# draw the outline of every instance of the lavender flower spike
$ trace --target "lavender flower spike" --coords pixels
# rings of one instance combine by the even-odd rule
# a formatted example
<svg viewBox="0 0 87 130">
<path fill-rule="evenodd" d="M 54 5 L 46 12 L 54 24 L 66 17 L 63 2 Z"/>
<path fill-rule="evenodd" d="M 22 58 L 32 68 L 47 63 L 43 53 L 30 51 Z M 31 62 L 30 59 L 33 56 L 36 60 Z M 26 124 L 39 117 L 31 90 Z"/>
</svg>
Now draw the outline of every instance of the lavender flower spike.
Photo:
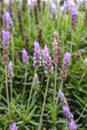
<svg viewBox="0 0 87 130">
<path fill-rule="evenodd" d="M 11 129 L 9 130 L 18 130 L 18 126 L 17 128 L 15 121 L 11 126 Z"/>
<path fill-rule="evenodd" d="M 14 77 L 13 68 L 13 64 L 11 60 L 8 65 L 8 73 L 9 77 Z"/>
<path fill-rule="evenodd" d="M 77 130 L 77 126 L 74 120 L 72 119 L 70 123 L 69 122 L 69 126 L 70 130 Z"/>
<path fill-rule="evenodd" d="M 2 37 L 3 51 L 3 64 L 6 65 L 7 65 L 8 61 L 9 57 L 8 59 L 8 46 L 10 37 L 10 33 L 4 30 L 2 30 Z"/>
<path fill-rule="evenodd" d="M 60 89 L 58 95 L 58 96 L 62 104 L 63 105 L 67 105 L 67 102 L 65 97 L 62 91 Z"/>
<path fill-rule="evenodd" d="M 53 71 L 53 67 L 50 55 L 49 56 L 49 51 L 46 45 L 45 45 L 43 50 L 42 53 L 44 59 L 43 64 L 44 62 L 44 70 L 45 74 L 46 74 L 50 75 Z"/>
<path fill-rule="evenodd" d="M 36 40 L 34 43 L 34 50 L 33 59 L 34 61 L 33 66 L 41 66 L 41 52 L 39 44 Z"/>
<path fill-rule="evenodd" d="M 35 87 L 39 87 L 39 82 L 38 75 L 37 72 L 34 76 L 34 85 Z"/>
<path fill-rule="evenodd" d="M 24 50 L 23 48 L 22 53 L 22 62 L 25 63 L 23 64 L 27 66 L 29 63 L 29 59 L 28 54 L 25 48 Z"/>
<path fill-rule="evenodd" d="M 73 114 L 70 112 L 69 107 L 70 106 L 65 106 L 67 105 L 63 106 L 62 105 L 62 109 L 67 120 L 70 121 L 73 119 Z"/>
<path fill-rule="evenodd" d="M 61 74 L 61 78 L 62 82 L 64 82 L 67 76 L 67 71 L 70 64 L 71 54 L 68 52 L 66 52 L 64 56 L 62 67 Z"/>
<path fill-rule="evenodd" d="M 51 2 L 50 4 L 51 16 L 52 18 L 56 18 L 57 7 L 56 7 L 55 3 Z"/>
<path fill-rule="evenodd" d="M 65 116 L 68 121 L 70 130 L 76 130 L 77 128 L 77 126 L 74 120 L 73 114 L 71 113 L 66 99 L 62 91 L 60 89 L 58 95 L 58 96 L 61 102 L 62 108 L 63 111 Z"/>
<path fill-rule="evenodd" d="M 3 23 L 6 28 L 6 29 L 11 30 L 13 29 L 13 22 L 9 12 L 5 12 L 3 15 L 3 19 L 2 17 L 3 21 Z"/>
<path fill-rule="evenodd" d="M 72 6 L 71 8 L 71 12 L 72 22 L 72 26 L 75 31 L 77 20 L 77 10 L 76 6 Z"/>
<path fill-rule="evenodd" d="M 3 46 L 8 46 L 10 37 L 10 33 L 8 31 L 2 30 L 2 38 Z"/>
</svg>

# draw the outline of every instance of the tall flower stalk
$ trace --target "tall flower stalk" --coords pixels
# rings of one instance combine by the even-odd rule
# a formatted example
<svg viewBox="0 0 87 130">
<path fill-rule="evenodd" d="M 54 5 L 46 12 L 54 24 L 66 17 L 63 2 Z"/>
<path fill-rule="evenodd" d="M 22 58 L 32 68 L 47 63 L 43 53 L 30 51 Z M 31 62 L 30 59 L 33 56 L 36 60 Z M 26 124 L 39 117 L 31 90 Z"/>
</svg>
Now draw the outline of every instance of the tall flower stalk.
<svg viewBox="0 0 87 130">
<path fill-rule="evenodd" d="M 67 73 L 69 65 L 70 65 L 71 55 L 69 52 L 66 52 L 64 56 L 62 67 L 61 72 L 61 76 L 60 74 L 61 80 L 59 90 L 62 90 L 63 84 L 67 77 Z M 55 106 L 55 110 L 57 105 L 58 104 L 59 98 L 57 98 L 56 101 Z"/>
<path fill-rule="evenodd" d="M 31 88 L 30 93 L 28 100 L 28 102 L 26 114 L 28 114 L 28 111 L 31 99 L 32 95 L 32 94 L 34 87 L 35 83 L 34 85 L 35 81 L 35 77 L 37 74 L 37 70 L 40 65 L 41 67 L 41 52 L 39 44 L 36 40 L 34 43 L 34 48 L 33 61 L 33 66 L 35 67 L 35 71 L 33 79 Z"/>
<path fill-rule="evenodd" d="M 61 58 L 61 49 L 60 42 L 59 35 L 57 31 L 55 31 L 54 34 L 53 49 L 53 53 L 54 57 L 53 56 L 54 60 L 53 60 L 55 67 L 55 71 L 54 76 L 55 74 L 55 79 L 54 92 L 53 102 L 55 102 L 56 94 L 56 90 L 57 76 L 57 69 L 59 62 L 60 64 Z"/>
<path fill-rule="evenodd" d="M 14 30 L 12 18 L 9 12 L 4 12 L 2 19 L 3 17 L 3 25 L 5 29 L 11 31 L 11 37 L 12 51 L 12 59 L 14 65 L 14 46 L 13 33 L 13 28 Z M 8 2 L 13 2 L 11 0 Z"/>
<path fill-rule="evenodd" d="M 22 61 L 25 66 L 25 79 L 24 83 L 25 83 L 23 91 L 23 98 L 24 100 L 24 96 L 26 87 L 27 77 L 27 72 L 28 74 L 27 69 L 29 62 L 29 57 L 27 52 L 26 49 L 23 49 L 22 52 Z"/>
<path fill-rule="evenodd" d="M 45 44 L 43 51 L 42 52 L 43 58 L 44 72 L 46 74 L 47 78 L 47 83 L 44 96 L 43 107 L 42 105 L 42 110 L 39 122 L 38 129 L 39 130 L 41 130 L 42 124 L 42 120 L 44 112 L 44 110 L 46 102 L 47 95 L 49 83 L 51 73 L 52 75 L 53 69 L 51 58 L 49 54 L 49 51 L 46 45 Z"/>
<path fill-rule="evenodd" d="M 62 111 L 63 111 L 65 116 L 68 121 L 69 125 L 69 129 L 72 130 L 77 130 L 77 126 L 74 120 L 73 114 L 70 112 L 70 108 L 69 107 L 66 99 L 62 91 L 60 90 L 59 89 L 58 96 L 59 97 L 62 107 Z"/>
<path fill-rule="evenodd" d="M 10 37 L 10 33 L 4 30 L 2 30 L 2 37 L 3 51 L 3 62 L 5 69 L 5 78 L 6 82 L 5 80 L 6 86 L 6 92 L 7 98 L 8 110 L 9 114 L 10 112 L 10 107 L 9 98 L 8 85 L 8 76 L 7 78 L 8 74 L 7 66 L 8 62 L 8 46 Z"/>
</svg>

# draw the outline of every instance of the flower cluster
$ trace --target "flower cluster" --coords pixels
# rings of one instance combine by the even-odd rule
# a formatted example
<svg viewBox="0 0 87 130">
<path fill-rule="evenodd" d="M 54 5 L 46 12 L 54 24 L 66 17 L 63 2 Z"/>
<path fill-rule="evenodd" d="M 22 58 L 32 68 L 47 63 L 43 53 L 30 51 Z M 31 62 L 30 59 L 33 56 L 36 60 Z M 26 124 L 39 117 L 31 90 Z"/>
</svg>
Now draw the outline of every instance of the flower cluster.
<svg viewBox="0 0 87 130">
<path fill-rule="evenodd" d="M 50 55 L 49 56 L 49 51 L 46 45 L 45 45 L 43 50 L 42 53 L 44 62 L 43 60 L 44 68 L 44 70 L 45 74 L 46 74 L 50 75 L 53 71 L 53 67 Z"/>
<path fill-rule="evenodd" d="M 71 54 L 68 52 L 66 52 L 64 56 L 62 67 L 61 74 L 61 78 L 62 82 L 64 82 L 67 76 L 67 71 L 70 64 Z"/>
<path fill-rule="evenodd" d="M 10 33 L 8 31 L 2 30 L 2 40 L 3 46 L 8 46 L 10 37 Z"/>
<path fill-rule="evenodd" d="M 51 16 L 52 18 L 56 18 L 57 7 L 56 7 L 55 3 L 51 2 L 50 4 Z"/>
<path fill-rule="evenodd" d="M 8 46 L 10 37 L 10 33 L 4 30 L 2 30 L 2 37 L 3 51 L 3 63 L 5 66 L 8 62 Z"/>
<path fill-rule="evenodd" d="M 62 105 L 62 109 L 67 120 L 68 120 L 69 124 L 69 126 L 70 130 L 76 130 L 77 128 L 77 126 L 73 118 L 74 118 L 72 113 L 71 113 L 66 99 L 62 91 L 60 89 L 58 95 L 58 96 L 60 100 Z"/>
<path fill-rule="evenodd" d="M 59 35 L 57 31 L 55 31 L 54 34 L 53 49 L 54 57 L 54 64 L 57 65 L 58 65 L 58 64 L 61 60 L 61 49 L 60 42 Z"/>
<path fill-rule="evenodd" d="M 6 29 L 11 30 L 13 29 L 13 22 L 9 12 L 5 12 L 3 15 L 3 23 L 6 28 Z"/>
<path fill-rule="evenodd" d="M 22 62 L 25 63 L 23 64 L 27 66 L 29 63 L 29 59 L 28 54 L 25 48 L 24 50 L 23 48 L 22 53 Z"/>
<path fill-rule="evenodd" d="M 15 122 L 13 124 L 12 122 L 11 129 L 9 130 L 18 130 L 18 128 Z"/>
<path fill-rule="evenodd" d="M 8 65 L 8 76 L 12 78 L 13 76 L 14 78 L 13 68 L 13 64 L 11 60 Z"/>
<path fill-rule="evenodd" d="M 75 29 L 77 21 L 77 10 L 76 6 L 72 6 L 71 8 L 71 12 L 72 24 L 73 29 Z"/>
<path fill-rule="evenodd" d="M 36 40 L 34 43 L 34 50 L 33 59 L 34 61 L 33 66 L 41 66 L 41 52 L 39 44 Z"/>
<path fill-rule="evenodd" d="M 39 87 L 39 80 L 37 72 L 34 76 L 34 85 L 35 87 Z"/>
</svg>

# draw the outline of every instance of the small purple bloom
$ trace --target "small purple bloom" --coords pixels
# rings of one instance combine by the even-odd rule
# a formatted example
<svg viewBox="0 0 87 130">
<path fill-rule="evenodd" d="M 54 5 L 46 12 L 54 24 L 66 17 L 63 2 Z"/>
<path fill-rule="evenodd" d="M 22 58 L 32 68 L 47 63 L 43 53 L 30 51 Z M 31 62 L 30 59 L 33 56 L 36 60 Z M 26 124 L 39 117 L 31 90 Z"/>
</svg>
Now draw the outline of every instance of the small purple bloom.
<svg viewBox="0 0 87 130">
<path fill-rule="evenodd" d="M 58 96 L 62 104 L 62 105 L 66 105 L 67 103 L 66 99 L 62 91 L 60 89 L 58 95 Z"/>
<path fill-rule="evenodd" d="M 68 121 L 70 130 L 76 130 L 77 129 L 77 125 L 75 124 L 73 115 L 70 111 L 67 101 L 62 91 L 60 89 L 58 95 L 58 96 L 60 100 L 62 105 L 62 109 L 66 118 Z"/>
<path fill-rule="evenodd" d="M 39 80 L 37 72 L 34 76 L 34 85 L 35 87 L 39 87 Z"/>
<path fill-rule="evenodd" d="M 13 64 L 11 60 L 8 65 L 8 73 L 9 77 L 14 77 L 13 68 Z"/>
<path fill-rule="evenodd" d="M 71 0 L 67 0 L 66 2 L 66 6 L 69 11 L 70 11 L 72 4 Z"/>
<path fill-rule="evenodd" d="M 49 52 L 49 51 L 46 45 L 45 45 L 43 50 L 42 53 L 44 60 L 43 58 L 44 62 L 43 60 L 44 68 L 45 75 L 46 74 L 51 74 L 53 71 L 53 67 L 51 59 Z"/>
<path fill-rule="evenodd" d="M 66 52 L 64 56 L 63 63 L 63 69 L 67 69 L 69 67 L 70 63 L 71 54 L 68 52 Z"/>
<path fill-rule="evenodd" d="M 13 29 L 13 22 L 9 12 L 5 12 L 3 15 L 3 23 L 8 30 Z"/>
<path fill-rule="evenodd" d="M 4 47 L 7 46 L 8 46 L 10 37 L 10 32 L 3 30 L 2 31 L 2 42 Z"/>
<path fill-rule="evenodd" d="M 51 2 L 50 4 L 51 16 L 52 18 L 56 18 L 57 7 L 56 7 L 55 3 Z"/>
<path fill-rule="evenodd" d="M 66 52 L 64 56 L 62 67 L 61 74 L 61 78 L 62 82 L 64 82 L 67 76 L 67 71 L 70 64 L 71 54 L 68 52 Z"/>
<path fill-rule="evenodd" d="M 8 46 L 10 37 L 10 33 L 8 31 L 2 30 L 2 37 L 3 51 L 3 64 L 6 65 L 8 64 L 8 58 L 9 60 L 8 53 Z"/>
<path fill-rule="evenodd" d="M 75 26 L 77 21 L 77 10 L 76 6 L 72 6 L 70 11 L 71 11 L 72 22 L 72 26 Z"/>
<path fill-rule="evenodd" d="M 36 40 L 34 43 L 34 50 L 33 59 L 34 61 L 33 66 L 41 66 L 41 58 L 42 60 L 41 56 L 41 52 L 39 44 Z"/>
<path fill-rule="evenodd" d="M 13 124 L 12 122 L 11 129 L 9 130 L 18 130 L 18 126 L 17 128 L 15 121 Z"/>
<path fill-rule="evenodd" d="M 70 130 L 76 130 L 77 128 L 77 126 L 74 120 L 72 119 L 70 123 L 69 121 L 69 126 Z"/>
<path fill-rule="evenodd" d="M 68 121 L 71 121 L 69 120 L 73 119 L 73 116 L 71 112 L 70 111 L 68 106 L 62 106 L 62 111 L 63 109 L 64 114 Z"/>
<path fill-rule="evenodd" d="M 24 50 L 23 48 L 22 53 L 22 62 L 25 63 L 23 64 L 27 66 L 29 63 L 29 59 L 28 54 L 25 48 Z"/>
</svg>

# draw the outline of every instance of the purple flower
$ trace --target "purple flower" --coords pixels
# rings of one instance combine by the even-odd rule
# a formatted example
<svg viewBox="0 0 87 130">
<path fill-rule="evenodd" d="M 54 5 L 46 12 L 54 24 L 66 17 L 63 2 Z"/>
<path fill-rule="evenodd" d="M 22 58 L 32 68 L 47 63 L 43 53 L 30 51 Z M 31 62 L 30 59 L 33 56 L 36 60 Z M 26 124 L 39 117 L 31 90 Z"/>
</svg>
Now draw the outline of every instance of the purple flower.
<svg viewBox="0 0 87 130">
<path fill-rule="evenodd" d="M 69 126 L 70 130 L 76 130 L 77 128 L 77 126 L 74 120 L 72 119 L 70 123 L 69 121 Z"/>
<path fill-rule="evenodd" d="M 13 124 L 12 122 L 11 129 L 9 130 L 18 130 L 18 126 L 17 128 L 15 121 Z"/>
<path fill-rule="evenodd" d="M 39 82 L 38 75 L 37 72 L 34 76 L 34 85 L 35 87 L 39 87 Z"/>
<path fill-rule="evenodd" d="M 23 48 L 22 53 L 22 62 L 25 63 L 23 64 L 27 66 L 29 63 L 29 59 L 28 54 L 25 48 L 24 50 Z"/>
<path fill-rule="evenodd" d="M 6 65 L 8 64 L 8 58 L 9 60 L 8 55 L 8 46 L 10 37 L 10 33 L 4 30 L 2 30 L 2 37 L 3 51 L 3 64 Z"/>
<path fill-rule="evenodd" d="M 67 71 L 70 64 L 71 54 L 68 52 L 66 52 L 64 56 L 62 67 L 61 74 L 61 78 L 62 82 L 64 82 L 67 76 Z"/>
<path fill-rule="evenodd" d="M 62 106 L 62 111 L 63 109 L 64 114 L 68 121 L 72 120 L 73 118 L 73 116 L 71 112 L 70 111 L 68 106 Z"/>
<path fill-rule="evenodd" d="M 66 69 L 69 67 L 70 63 L 71 54 L 68 52 L 66 52 L 64 56 L 63 63 L 63 68 Z"/>
<path fill-rule="evenodd" d="M 67 0 L 65 4 L 66 4 L 67 9 L 70 11 L 72 5 L 72 1 L 71 0 Z"/>
<path fill-rule="evenodd" d="M 60 89 L 58 95 L 58 96 L 62 104 L 62 105 L 66 105 L 67 103 L 66 99 L 62 91 Z"/>
<path fill-rule="evenodd" d="M 77 126 L 75 123 L 73 118 L 74 118 L 72 113 L 70 111 L 68 104 L 64 95 L 62 91 L 60 89 L 58 95 L 58 96 L 60 100 L 62 105 L 62 109 L 63 111 L 65 116 L 69 123 L 69 126 L 70 130 L 76 130 Z"/>
<path fill-rule="evenodd" d="M 52 18 L 56 18 L 57 7 L 56 6 L 52 1 L 50 4 L 51 16 Z"/>
<path fill-rule="evenodd" d="M 43 60 L 44 68 L 45 75 L 46 74 L 51 74 L 53 70 L 53 67 L 50 55 L 49 56 L 49 51 L 46 45 L 45 45 L 43 50 L 42 53 L 44 60 L 43 58 L 44 62 Z"/>
<path fill-rule="evenodd" d="M 5 12 L 3 15 L 3 23 L 8 30 L 13 29 L 13 22 L 9 12 Z"/>
<path fill-rule="evenodd" d="M 8 31 L 2 30 L 2 40 L 3 46 L 8 46 L 10 37 L 10 33 Z"/>
<path fill-rule="evenodd" d="M 77 10 L 76 6 L 72 6 L 70 11 L 71 11 L 72 22 L 72 26 L 75 26 L 77 21 Z"/>
<path fill-rule="evenodd" d="M 8 65 L 8 73 L 9 77 L 14 77 L 13 68 L 13 64 L 11 60 Z"/>
<path fill-rule="evenodd" d="M 34 50 L 33 59 L 34 61 L 33 66 L 41 66 L 41 58 L 42 60 L 41 56 L 41 52 L 39 44 L 36 40 L 34 43 Z"/>
</svg>

